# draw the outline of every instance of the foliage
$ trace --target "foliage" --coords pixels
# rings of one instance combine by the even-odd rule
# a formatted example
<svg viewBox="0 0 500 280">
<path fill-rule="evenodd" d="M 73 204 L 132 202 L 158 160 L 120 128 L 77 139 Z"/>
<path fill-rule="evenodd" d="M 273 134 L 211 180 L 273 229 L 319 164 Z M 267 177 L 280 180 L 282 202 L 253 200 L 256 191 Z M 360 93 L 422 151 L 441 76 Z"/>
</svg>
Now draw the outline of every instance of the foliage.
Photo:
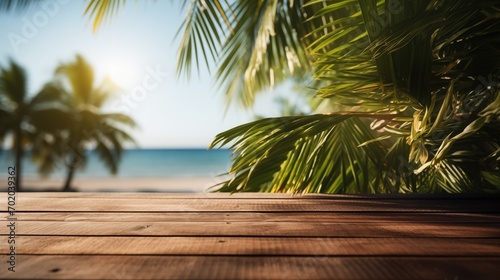
<svg viewBox="0 0 500 280">
<path fill-rule="evenodd" d="M 126 0 L 109 0 L 105 1 L 95 0 L 90 0 L 88 3 L 84 13 L 89 14 L 96 17 L 93 22 L 93 30 L 96 31 L 100 25 L 104 24 L 111 16 L 117 13 L 120 8 L 126 3 Z"/>
<path fill-rule="evenodd" d="M 335 119 L 344 116 L 372 118 L 371 128 L 377 132 L 371 135 L 361 122 L 353 127 L 352 118 L 325 126 L 314 118 L 302 117 L 291 122 L 300 126 L 287 125 L 273 134 L 264 133 L 271 122 L 280 127 L 282 119 L 267 119 L 219 134 L 214 141 L 214 145 L 234 140 L 235 158 L 231 172 L 235 178 L 222 184 L 221 191 L 251 190 L 297 192 L 357 193 L 362 192 L 437 192 L 491 191 L 499 189 L 499 133 L 498 88 L 482 88 L 477 79 L 490 73 L 495 81 L 499 76 L 498 58 L 499 54 L 499 6 L 487 1 L 432 1 L 352 1 L 330 2 L 324 1 L 324 7 L 316 11 L 313 19 L 324 19 L 321 28 L 311 29 L 308 35 L 317 39 L 308 45 L 314 67 L 314 76 L 326 84 L 318 90 L 317 97 L 328 99 L 350 110 L 322 116 Z M 307 7 L 322 1 L 310 1 Z M 246 154 L 240 151 L 254 151 Z"/>
<path fill-rule="evenodd" d="M 258 92 L 286 79 L 295 73 L 306 76 L 311 73 L 318 83 L 317 98 L 326 100 L 331 110 L 318 115 L 263 119 L 218 134 L 211 147 L 231 144 L 235 150 L 233 166 L 229 172 L 235 177 L 222 184 L 221 191 L 258 191 L 351 193 L 370 192 L 443 192 L 500 191 L 499 103 L 500 7 L 498 1 L 436 0 L 407 1 L 403 0 L 349 0 L 337 1 L 315 0 L 307 1 L 277 0 L 236 1 L 192 1 L 182 28 L 184 32 L 179 54 L 179 70 L 190 72 L 192 63 L 199 67 L 199 59 L 216 62 L 218 83 L 230 98 L 236 98 L 249 107 Z M 92 12 L 96 23 L 104 17 L 103 13 Z"/>
<path fill-rule="evenodd" d="M 15 10 L 19 11 L 23 11 L 30 7 L 30 6 L 34 6 L 40 2 L 40 0 L 4 0 L 0 1 L 0 11 L 15 11 Z"/>
<path fill-rule="evenodd" d="M 14 136 L 12 149 L 15 154 L 17 171 L 16 176 L 18 191 L 22 190 L 21 176 L 22 172 L 22 159 L 25 155 L 24 150 L 27 146 L 31 148 L 32 160 L 39 164 L 39 171 L 43 174 L 48 174 L 58 168 L 68 168 L 68 174 L 65 184 L 64 190 L 70 189 L 72 179 L 76 170 L 84 167 L 87 159 L 87 149 L 94 149 L 112 173 L 116 173 L 125 142 L 134 142 L 125 129 L 135 127 L 135 122 L 125 114 L 102 112 L 102 107 L 112 96 L 114 89 L 106 83 L 99 86 L 95 86 L 93 69 L 81 56 L 77 56 L 74 62 L 63 64 L 57 69 L 55 80 L 46 84 L 36 95 L 30 98 L 27 91 L 27 76 L 23 68 L 11 60 L 9 67 L 1 67 L 0 79 L 0 142 L 10 135 Z"/>
<path fill-rule="evenodd" d="M 41 171 L 45 173 L 51 172 L 58 162 L 65 158 L 69 158 L 66 163 L 68 171 L 64 189 L 69 191 L 74 174 L 77 169 L 85 167 L 88 155 L 87 149 L 93 148 L 110 172 L 116 174 L 123 150 L 123 142 L 135 142 L 125 129 L 135 127 L 135 122 L 126 115 L 118 113 L 108 113 L 102 112 L 103 105 L 113 96 L 114 90 L 112 86 L 105 82 L 99 86 L 95 86 L 94 72 L 90 64 L 81 56 L 77 55 L 75 61 L 62 64 L 56 69 L 56 78 L 53 89 L 65 96 L 61 100 L 66 103 L 70 110 L 71 125 L 56 133 L 52 133 L 50 142 L 41 141 L 35 150 L 41 162 Z"/>
<path fill-rule="evenodd" d="M 54 131 L 64 124 L 68 117 L 68 108 L 60 105 L 59 101 L 60 95 L 56 92 L 50 91 L 50 85 L 47 85 L 33 97 L 28 96 L 27 84 L 28 78 L 24 69 L 11 60 L 8 67 L 1 67 L 0 82 L 0 100 L 2 101 L 0 107 L 0 141 L 3 141 L 5 137 L 9 134 L 13 136 L 12 150 L 14 151 L 17 170 L 16 171 L 16 184 L 18 191 L 22 190 L 22 183 L 21 179 L 22 169 L 22 159 L 24 156 L 24 149 L 28 144 L 32 144 L 42 131 Z"/>
</svg>

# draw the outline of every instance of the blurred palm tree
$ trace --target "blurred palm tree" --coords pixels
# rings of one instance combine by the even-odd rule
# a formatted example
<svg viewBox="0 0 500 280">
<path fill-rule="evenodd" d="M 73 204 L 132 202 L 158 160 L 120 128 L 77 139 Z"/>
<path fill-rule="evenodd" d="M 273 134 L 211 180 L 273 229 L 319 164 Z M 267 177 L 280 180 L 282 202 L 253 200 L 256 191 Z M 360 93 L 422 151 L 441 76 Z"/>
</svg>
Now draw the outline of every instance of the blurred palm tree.
<svg viewBox="0 0 500 280">
<path fill-rule="evenodd" d="M 24 149 L 27 145 L 32 143 L 43 134 L 55 130 L 59 127 L 69 126 L 68 122 L 68 108 L 63 106 L 59 101 L 60 97 L 59 92 L 51 90 L 52 86 L 48 84 L 37 94 L 33 97 L 28 97 L 27 76 L 23 68 L 14 62 L 10 61 L 9 67 L 2 67 L 0 77 L 0 143 L 8 135 L 12 135 L 13 139 L 12 149 L 15 155 L 16 177 L 17 190 L 22 191 L 22 160 L 24 156 Z"/>
<path fill-rule="evenodd" d="M 373 0 L 315 1 L 290 0 L 216 1 L 191 1 L 186 18 L 181 28 L 182 38 L 179 54 L 179 72 L 191 72 L 191 65 L 204 61 L 209 69 L 215 62 L 217 81 L 231 101 L 236 98 L 244 106 L 252 106 L 255 95 L 294 75 L 315 77 L 318 98 L 316 115 L 269 118 L 242 125 L 217 135 L 211 147 L 229 145 L 234 149 L 234 161 L 229 173 L 234 175 L 233 179 L 223 182 L 220 191 L 324 192 L 329 193 L 361 193 L 500 191 L 500 136 L 499 119 L 500 97 L 498 83 L 500 75 L 500 5 L 497 1 L 439 0 L 435 1 Z M 119 8 L 122 1 L 90 1 L 86 12 L 94 19 L 94 29 Z"/>
<path fill-rule="evenodd" d="M 21 190 L 21 161 L 24 155 L 23 145 L 27 143 L 33 144 L 32 155 L 34 160 L 39 163 L 39 171 L 46 176 L 57 168 L 68 166 L 68 171 L 63 190 L 67 191 L 71 189 L 71 183 L 76 169 L 84 167 L 87 160 L 86 148 L 93 146 L 112 174 L 116 174 L 123 149 L 124 141 L 135 143 L 125 129 L 135 127 L 135 122 L 127 115 L 116 113 L 102 113 L 102 107 L 112 96 L 116 88 L 109 83 L 105 82 L 98 87 L 94 87 L 94 76 L 92 67 L 78 54 L 75 62 L 61 65 L 56 72 L 58 79 L 54 82 L 46 84 L 41 92 L 30 100 L 27 99 L 26 86 L 26 76 L 23 69 L 11 61 L 11 69 L 2 69 L 2 75 L 0 83 L 0 98 L 2 102 L 0 108 L 0 145 L 9 131 L 13 133 L 17 167 L 16 178 L 18 189 Z M 0 11 L 23 11 L 38 4 L 41 0 L 5 0 L 0 2 Z"/>
<path fill-rule="evenodd" d="M 99 86 L 95 86 L 94 72 L 90 64 L 81 56 L 77 55 L 75 61 L 62 64 L 56 69 L 56 90 L 66 94 L 66 102 L 71 110 L 71 126 L 64 130 L 59 130 L 56 134 L 52 134 L 53 138 L 52 143 L 41 143 L 37 154 L 40 158 L 42 163 L 39 169 L 44 173 L 49 173 L 58 166 L 57 161 L 63 159 L 67 168 L 67 174 L 63 189 L 68 192 L 71 188 L 71 184 L 77 169 L 85 167 L 88 157 L 88 149 L 95 149 L 101 159 L 112 174 L 116 174 L 123 150 L 123 143 L 128 142 L 135 143 L 131 136 L 127 133 L 127 129 L 135 127 L 135 123 L 128 115 L 117 113 L 103 113 L 103 105 L 112 98 L 116 88 L 109 82 L 105 81 Z"/>
</svg>

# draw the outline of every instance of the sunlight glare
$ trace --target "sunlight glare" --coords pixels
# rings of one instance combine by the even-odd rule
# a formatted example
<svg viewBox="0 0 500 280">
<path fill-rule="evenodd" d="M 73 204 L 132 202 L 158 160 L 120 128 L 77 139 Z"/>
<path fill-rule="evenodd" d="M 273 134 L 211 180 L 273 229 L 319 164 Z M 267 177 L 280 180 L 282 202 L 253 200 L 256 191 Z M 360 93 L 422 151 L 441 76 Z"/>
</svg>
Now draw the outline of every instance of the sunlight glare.
<svg viewBox="0 0 500 280">
<path fill-rule="evenodd" d="M 106 62 L 103 66 L 104 75 L 111 79 L 117 86 L 124 88 L 132 86 L 136 83 L 137 75 L 137 69 L 125 60 L 114 59 Z"/>
</svg>

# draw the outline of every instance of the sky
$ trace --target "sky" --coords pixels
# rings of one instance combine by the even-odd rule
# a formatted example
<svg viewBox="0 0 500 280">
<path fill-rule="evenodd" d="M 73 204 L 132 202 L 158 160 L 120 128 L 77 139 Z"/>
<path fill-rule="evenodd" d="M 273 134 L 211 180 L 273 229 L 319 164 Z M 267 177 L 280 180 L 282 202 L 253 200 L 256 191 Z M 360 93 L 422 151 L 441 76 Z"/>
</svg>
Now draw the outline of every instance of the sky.
<svg viewBox="0 0 500 280">
<path fill-rule="evenodd" d="M 252 120 L 255 115 L 273 116 L 278 115 L 279 110 L 274 99 L 288 93 L 290 87 L 286 85 L 264 93 L 257 100 L 253 110 L 247 110 L 232 104 L 226 112 L 226 101 L 221 90 L 215 86 L 215 78 L 203 67 L 199 74 L 193 72 L 190 79 L 178 78 L 176 74 L 177 51 L 180 37 L 175 35 L 184 18 L 186 11 L 180 8 L 181 1 L 128 1 L 124 8 L 96 32 L 92 32 L 92 25 L 87 16 L 83 14 L 88 1 L 47 0 L 23 12 L 0 13 L 0 65 L 7 65 L 9 59 L 13 59 L 27 70 L 29 81 L 29 93 L 34 94 L 47 82 L 52 79 L 54 71 L 58 64 L 73 61 L 76 54 L 81 54 L 95 68 L 97 82 L 101 81 L 107 76 L 121 87 L 120 93 L 104 108 L 109 112 L 127 113 L 137 121 L 139 128 L 131 132 L 141 148 L 207 148 L 216 134 L 235 126 Z"/>
</svg>

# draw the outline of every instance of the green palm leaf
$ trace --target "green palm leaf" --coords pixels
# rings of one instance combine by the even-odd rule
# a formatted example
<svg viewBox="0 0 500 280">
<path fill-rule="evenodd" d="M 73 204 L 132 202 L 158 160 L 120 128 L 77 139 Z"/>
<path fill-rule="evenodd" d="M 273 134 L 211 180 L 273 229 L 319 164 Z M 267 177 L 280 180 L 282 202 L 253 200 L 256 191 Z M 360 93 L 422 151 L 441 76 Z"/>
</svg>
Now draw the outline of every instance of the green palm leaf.
<svg viewBox="0 0 500 280">
<path fill-rule="evenodd" d="M 126 0 L 107 0 L 103 1 L 95 0 L 91 0 L 87 5 L 84 13 L 89 15 L 89 18 L 92 19 L 93 17 L 93 23 L 92 28 L 94 32 L 103 24 L 119 11 L 119 10 L 126 2 Z"/>
<path fill-rule="evenodd" d="M 373 192 L 381 191 L 371 178 L 371 172 L 379 166 L 384 154 L 382 149 L 376 144 L 367 144 L 364 149 L 357 146 L 371 139 L 373 135 L 366 124 L 354 117 L 342 115 L 314 115 L 310 116 L 273 118 L 260 120 L 234 128 L 218 135 L 210 147 L 231 143 L 234 150 L 234 162 L 229 174 L 235 174 L 234 178 L 223 183 L 219 191 L 262 191 L 285 192 L 324 192 L 335 193 L 346 192 L 350 193 Z"/>
</svg>

